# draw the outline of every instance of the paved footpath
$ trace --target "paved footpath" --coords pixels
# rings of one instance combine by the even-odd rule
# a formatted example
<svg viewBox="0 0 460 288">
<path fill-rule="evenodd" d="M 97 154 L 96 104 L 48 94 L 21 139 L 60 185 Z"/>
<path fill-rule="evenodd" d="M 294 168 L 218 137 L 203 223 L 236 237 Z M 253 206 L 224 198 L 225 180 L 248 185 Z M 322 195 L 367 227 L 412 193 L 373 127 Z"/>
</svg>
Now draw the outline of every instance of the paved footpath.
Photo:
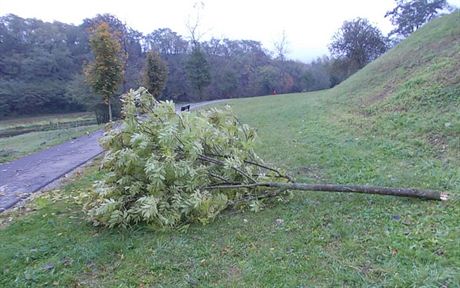
<svg viewBox="0 0 460 288">
<path fill-rule="evenodd" d="M 33 193 L 38 191 L 47 185 L 89 161 L 103 152 L 99 144 L 98 139 L 103 135 L 103 131 L 100 130 L 95 132 L 47 149 L 30 155 L 11 162 L 0 164 L 0 213 L 10 208 Z M 223 101 L 217 100 L 215 101 L 209 101 L 193 104 L 191 104 L 191 109 L 196 109 L 202 106 Z"/>
</svg>

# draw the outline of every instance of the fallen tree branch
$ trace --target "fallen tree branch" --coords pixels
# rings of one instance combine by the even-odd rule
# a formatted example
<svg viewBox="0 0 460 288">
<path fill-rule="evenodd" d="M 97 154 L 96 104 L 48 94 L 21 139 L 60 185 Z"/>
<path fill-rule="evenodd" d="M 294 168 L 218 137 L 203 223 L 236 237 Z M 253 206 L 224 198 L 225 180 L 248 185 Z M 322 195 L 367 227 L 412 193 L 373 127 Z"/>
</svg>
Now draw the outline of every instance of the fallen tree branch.
<svg viewBox="0 0 460 288">
<path fill-rule="evenodd" d="M 270 182 L 264 182 L 262 183 L 230 185 L 217 185 L 205 187 L 205 189 L 229 189 L 252 188 L 262 187 L 277 188 L 292 190 L 312 191 L 333 192 L 356 193 L 370 194 L 387 195 L 418 198 L 432 200 L 438 200 L 443 201 L 448 200 L 448 193 L 429 190 L 425 190 L 408 188 L 398 188 L 380 187 L 360 185 L 345 185 L 323 184 L 286 183 Z"/>
<path fill-rule="evenodd" d="M 283 174 L 278 170 L 261 163 L 256 163 L 258 162 L 248 160 L 244 160 L 244 163 L 256 166 L 276 173 L 279 178 L 284 178 L 291 182 L 293 182 L 292 178 L 290 176 Z M 231 156 L 216 154 L 208 154 L 207 156 L 215 157 L 228 158 Z"/>
<path fill-rule="evenodd" d="M 277 173 L 277 176 L 281 178 L 284 178 L 291 182 L 293 181 L 291 177 L 287 175 L 285 175 L 278 171 L 278 170 L 267 166 L 256 162 L 245 160 L 244 161 L 245 163 L 257 166 L 258 167 L 263 168 L 270 171 Z"/>
<path fill-rule="evenodd" d="M 198 159 L 202 161 L 209 162 L 214 164 L 218 164 L 224 166 L 225 164 L 226 163 L 222 161 L 205 155 L 200 155 L 202 154 L 198 155 Z M 240 169 L 236 167 L 231 167 L 232 169 L 236 171 L 241 175 L 252 181 L 253 183 L 257 183 L 257 181 L 252 177 L 245 172 Z"/>
</svg>

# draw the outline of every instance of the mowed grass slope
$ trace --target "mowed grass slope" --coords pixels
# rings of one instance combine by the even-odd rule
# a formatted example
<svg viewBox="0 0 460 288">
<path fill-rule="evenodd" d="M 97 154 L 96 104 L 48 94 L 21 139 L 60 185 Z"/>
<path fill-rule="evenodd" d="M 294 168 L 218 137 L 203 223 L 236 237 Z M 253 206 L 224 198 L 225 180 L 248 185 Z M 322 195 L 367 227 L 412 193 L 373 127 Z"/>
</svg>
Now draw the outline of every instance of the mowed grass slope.
<svg viewBox="0 0 460 288">
<path fill-rule="evenodd" d="M 3 215 L 5 221 L 11 216 L 14 220 L 0 231 L 0 286 L 11 287 L 67 286 L 100 287 L 408 287 L 458 287 L 460 283 L 460 179 L 458 79 L 450 75 L 459 71 L 458 59 L 460 34 L 459 14 L 443 17 L 426 26 L 397 47 L 334 89 L 320 92 L 272 96 L 230 101 L 242 121 L 258 129 L 259 138 L 258 153 L 270 162 L 288 169 L 299 181 L 337 183 L 348 183 L 427 188 L 449 191 L 452 199 L 446 202 L 421 201 L 416 199 L 336 193 L 300 192 L 288 203 L 269 207 L 258 213 L 244 212 L 227 212 L 208 226 L 192 225 L 186 233 L 175 231 L 154 232 L 145 227 L 109 230 L 92 227 L 85 220 L 75 196 L 91 187 L 92 181 L 99 179 L 102 172 L 93 167 L 64 189 L 36 199 L 30 206 L 36 210 L 26 215 Z M 432 45 L 438 47 L 431 57 L 425 58 Z"/>
</svg>

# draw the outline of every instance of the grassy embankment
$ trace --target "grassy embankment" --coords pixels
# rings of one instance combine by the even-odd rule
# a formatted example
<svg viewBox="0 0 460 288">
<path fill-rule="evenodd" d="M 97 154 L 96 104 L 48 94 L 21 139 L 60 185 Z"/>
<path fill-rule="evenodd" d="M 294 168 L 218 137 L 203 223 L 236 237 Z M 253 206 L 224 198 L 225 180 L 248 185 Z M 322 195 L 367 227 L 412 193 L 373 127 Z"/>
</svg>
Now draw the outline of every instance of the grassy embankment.
<svg viewBox="0 0 460 288">
<path fill-rule="evenodd" d="M 21 157 L 47 148 L 95 131 L 101 127 L 96 124 L 94 113 L 69 113 L 71 114 L 48 115 L 44 116 L 14 118 L 0 121 L 0 163 L 10 161 Z"/>
<path fill-rule="evenodd" d="M 62 190 L 39 198 L 29 205 L 34 211 L 24 216 L 12 214 L 12 222 L 0 231 L 0 286 L 63 286 L 144 287 L 148 286 L 171 287 L 334 287 L 338 286 L 407 287 L 458 287 L 460 282 L 460 148 L 460 15 L 450 15 L 427 25 L 397 47 L 337 87 L 327 91 L 236 100 L 229 102 L 243 121 L 257 128 L 260 136 L 258 151 L 263 158 L 289 169 L 299 181 L 348 183 L 427 188 L 449 191 L 452 199 L 444 203 L 401 198 L 331 193 L 299 192 L 290 203 L 268 208 L 258 213 L 226 213 L 208 226 L 193 225 L 186 234 L 175 231 L 153 232 L 144 227 L 127 230 L 108 230 L 91 227 L 84 219 L 80 205 L 72 198 L 82 190 L 90 189 L 92 181 L 101 177 L 95 166 Z"/>
</svg>

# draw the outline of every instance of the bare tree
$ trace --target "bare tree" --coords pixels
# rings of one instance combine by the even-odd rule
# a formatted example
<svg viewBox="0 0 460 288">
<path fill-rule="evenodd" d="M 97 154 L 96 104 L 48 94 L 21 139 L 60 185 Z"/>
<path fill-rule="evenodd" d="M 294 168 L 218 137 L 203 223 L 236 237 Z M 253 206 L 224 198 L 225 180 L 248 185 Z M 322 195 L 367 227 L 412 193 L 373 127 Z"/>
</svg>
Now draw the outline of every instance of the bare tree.
<svg viewBox="0 0 460 288">
<path fill-rule="evenodd" d="M 196 46 L 199 42 L 202 37 L 205 33 L 200 32 L 199 29 L 201 18 L 201 13 L 205 6 L 204 2 L 200 1 L 194 3 L 193 8 L 195 13 L 194 17 L 189 15 L 186 25 L 186 27 L 190 35 L 190 38 L 193 46 Z"/>
<path fill-rule="evenodd" d="M 280 39 L 274 43 L 276 58 L 282 61 L 285 61 L 286 57 L 286 55 L 288 52 L 288 42 L 286 32 L 287 31 L 283 30 Z"/>
</svg>

